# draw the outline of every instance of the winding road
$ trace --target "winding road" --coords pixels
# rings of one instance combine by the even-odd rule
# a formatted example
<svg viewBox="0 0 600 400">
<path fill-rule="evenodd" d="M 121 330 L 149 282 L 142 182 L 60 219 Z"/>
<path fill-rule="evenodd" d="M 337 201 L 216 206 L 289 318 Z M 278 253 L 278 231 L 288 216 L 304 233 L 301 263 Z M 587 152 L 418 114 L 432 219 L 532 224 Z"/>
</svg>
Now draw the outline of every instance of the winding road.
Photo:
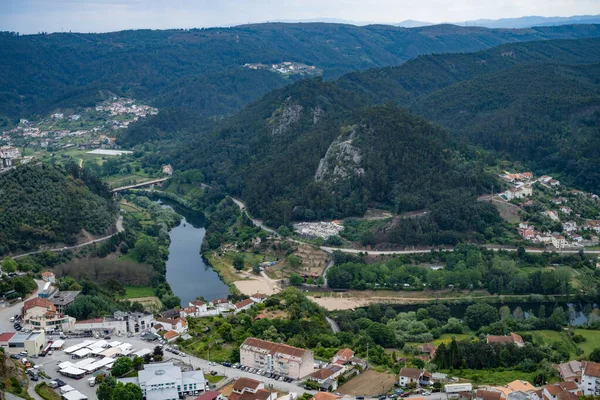
<svg viewBox="0 0 600 400">
<path fill-rule="evenodd" d="M 75 249 L 83 247 L 92 244 L 104 241 L 124 231 L 123 224 L 123 217 L 119 216 L 116 222 L 116 226 L 117 232 L 107 236 L 96 239 L 83 243 L 73 246 L 62 247 L 50 249 L 45 249 L 26 253 L 14 256 L 11 258 L 15 259 L 44 252 L 58 252 L 62 251 Z"/>
</svg>

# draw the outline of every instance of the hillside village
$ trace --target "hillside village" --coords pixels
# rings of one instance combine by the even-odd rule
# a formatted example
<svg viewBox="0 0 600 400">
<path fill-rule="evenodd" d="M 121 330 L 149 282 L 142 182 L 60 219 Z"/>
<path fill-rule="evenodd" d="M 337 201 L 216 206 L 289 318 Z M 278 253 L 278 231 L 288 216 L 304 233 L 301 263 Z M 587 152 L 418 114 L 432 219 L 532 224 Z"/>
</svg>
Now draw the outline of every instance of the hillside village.
<svg viewBox="0 0 600 400">
<path fill-rule="evenodd" d="M 600 199 L 598 195 L 577 190 L 571 190 L 565 187 L 557 180 L 549 176 L 542 176 L 536 179 L 530 171 L 521 173 L 506 173 L 499 176 L 510 185 L 509 189 L 499 195 L 500 197 L 520 207 L 521 220 L 518 225 L 518 232 L 521 237 L 532 243 L 542 245 L 551 245 L 558 250 L 570 248 L 580 248 L 590 246 L 597 246 L 600 242 Z"/>
<path fill-rule="evenodd" d="M 38 120 L 21 119 L 17 126 L 11 129 L 3 131 L 0 136 L 0 145 L 2 145 L 0 168 L 7 168 L 21 163 L 29 157 L 22 157 L 19 147 L 52 152 L 71 149 L 111 149 L 116 148 L 115 132 L 125 129 L 131 124 L 139 120 L 158 113 L 156 108 L 141 104 L 134 99 L 124 98 L 114 96 L 93 107 L 79 108 L 68 112 L 56 112 L 45 118 Z"/>
<path fill-rule="evenodd" d="M 52 290 L 53 274 L 46 271 L 43 275 L 47 283 L 39 296 L 26 300 L 19 315 L 15 316 L 17 331 L 0 333 L 0 345 L 34 382 L 40 375 L 57 372 L 62 379 L 50 379 L 46 384 L 67 399 L 84 400 L 94 398 L 94 386 L 102 383 L 108 373 L 118 374 L 119 365 L 144 360 L 135 375 L 125 377 L 117 374 L 117 382 L 138 386 L 146 399 L 193 398 L 197 400 L 279 400 L 308 399 L 320 400 L 357 399 L 372 395 L 382 399 L 404 397 L 419 399 L 439 393 L 445 397 L 466 400 L 576 400 L 582 395 L 598 396 L 600 384 L 600 363 L 576 360 L 554 364 L 553 368 L 560 380 L 549 384 L 535 385 L 525 380 L 517 379 L 504 385 L 489 385 L 484 382 L 477 383 L 437 371 L 433 361 L 440 352 L 448 349 L 430 342 L 419 346 L 420 356 L 397 359 L 402 366 L 396 374 L 376 372 L 369 363 L 369 355 L 362 359 L 350 348 L 340 348 L 330 359 L 317 358 L 312 350 L 253 337 L 247 337 L 239 347 L 239 361 L 217 363 L 184 353 L 186 341 L 203 334 L 190 329 L 190 324 L 197 318 L 226 317 L 248 312 L 256 306 L 265 313 L 264 303 L 269 296 L 257 294 L 236 302 L 224 299 L 210 301 L 194 300 L 185 307 L 164 311 L 158 314 L 117 312 L 113 315 L 91 320 L 78 321 L 60 312 L 78 296 L 80 292 L 58 292 Z M 504 335 L 487 334 L 484 339 L 487 345 L 504 347 L 508 350 L 531 347 L 519 334 L 511 332 Z"/>
</svg>

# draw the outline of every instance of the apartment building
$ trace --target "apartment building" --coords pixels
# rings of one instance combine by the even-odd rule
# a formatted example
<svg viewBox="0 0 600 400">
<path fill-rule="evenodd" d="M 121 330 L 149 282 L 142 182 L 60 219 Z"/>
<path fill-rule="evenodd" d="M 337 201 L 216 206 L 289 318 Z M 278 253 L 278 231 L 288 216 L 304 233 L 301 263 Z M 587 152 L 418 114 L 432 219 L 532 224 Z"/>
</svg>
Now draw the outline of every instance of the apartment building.
<svg viewBox="0 0 600 400">
<path fill-rule="evenodd" d="M 270 371 L 285 376 L 295 379 L 303 378 L 314 372 L 314 355 L 310 350 L 298 348 L 284 344 L 275 343 L 254 338 L 247 338 L 240 347 L 240 353 L 241 365 Z"/>
</svg>

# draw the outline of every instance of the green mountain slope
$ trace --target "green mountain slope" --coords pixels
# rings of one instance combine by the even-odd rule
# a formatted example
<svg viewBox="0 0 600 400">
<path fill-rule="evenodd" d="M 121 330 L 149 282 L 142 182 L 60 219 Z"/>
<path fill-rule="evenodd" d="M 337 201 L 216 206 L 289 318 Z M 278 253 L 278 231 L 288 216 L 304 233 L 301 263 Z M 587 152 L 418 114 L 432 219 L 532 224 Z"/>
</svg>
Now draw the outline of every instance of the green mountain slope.
<svg viewBox="0 0 600 400">
<path fill-rule="evenodd" d="M 22 250 L 29 250 L 46 243 L 59 242 L 74 243 L 76 235 L 84 229 L 93 234 L 102 235 L 115 223 L 117 209 L 105 187 L 95 178 L 73 166 L 69 167 L 75 176 L 69 174 L 57 166 L 41 164 L 39 165 L 25 165 L 0 174 L 0 254 Z"/>
<path fill-rule="evenodd" d="M 183 107 L 190 107 L 203 116 L 223 115 L 235 111 L 249 100 L 255 99 L 272 89 L 291 82 L 282 76 L 258 71 L 242 71 L 244 63 L 271 63 L 293 61 L 316 65 L 324 71 L 325 77 L 335 77 L 354 70 L 399 64 L 418 55 L 430 53 L 475 51 L 505 43 L 546 39 L 600 37 L 600 25 L 545 27 L 516 30 L 495 30 L 483 28 L 442 25 L 409 29 L 378 25 L 362 27 L 325 23 L 295 24 L 276 23 L 251 25 L 228 28 L 152 31 L 148 30 L 128 31 L 100 34 L 63 33 L 59 34 L 17 36 L 6 33 L 0 35 L 0 116 L 14 118 L 31 114 L 48 112 L 59 106 L 92 104 L 97 98 L 99 88 L 150 101 L 160 106 L 174 102 Z M 243 83 L 234 77 L 244 74 Z"/>
<path fill-rule="evenodd" d="M 273 226 L 289 223 L 292 219 L 321 219 L 363 214 L 369 205 L 381 205 L 399 212 L 430 208 L 450 197 L 468 208 L 475 203 L 475 195 L 489 190 L 497 180 L 485 173 L 477 156 L 467 154 L 468 150 L 455 144 L 447 133 L 393 105 L 366 107 L 359 97 L 338 87 L 333 83 L 315 79 L 301 82 L 268 95 L 248 107 L 208 136 L 202 136 L 180 148 L 174 161 L 177 168 L 200 168 L 209 181 L 224 185 L 228 192 L 243 197 L 251 211 Z M 466 224 L 464 231 L 472 228 L 474 224 Z"/>
<path fill-rule="evenodd" d="M 370 102 L 379 102 L 394 101 L 407 106 L 420 97 L 453 84 L 518 66 L 530 64 L 587 64 L 600 62 L 600 40 L 596 38 L 575 40 L 555 40 L 508 44 L 473 53 L 427 55 L 416 58 L 396 67 L 381 68 L 352 73 L 342 76 L 337 83 L 345 89 L 355 91 Z"/>
<path fill-rule="evenodd" d="M 446 127 L 457 136 L 475 144 L 507 154 L 512 158 L 523 162 L 539 173 L 558 173 L 561 178 L 578 187 L 596 191 L 600 190 L 600 82 L 600 64 L 572 66 L 566 65 L 537 64 L 517 67 L 456 84 L 432 93 L 416 102 L 413 107 L 415 112 Z"/>
</svg>

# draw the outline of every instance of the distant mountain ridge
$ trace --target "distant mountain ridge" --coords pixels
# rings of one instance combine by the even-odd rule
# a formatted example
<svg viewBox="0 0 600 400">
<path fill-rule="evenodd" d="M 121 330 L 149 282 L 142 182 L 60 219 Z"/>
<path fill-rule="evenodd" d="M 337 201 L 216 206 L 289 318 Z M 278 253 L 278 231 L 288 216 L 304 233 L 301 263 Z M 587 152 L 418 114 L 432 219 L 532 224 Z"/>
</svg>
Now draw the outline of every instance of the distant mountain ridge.
<svg viewBox="0 0 600 400">
<path fill-rule="evenodd" d="M 161 108 L 184 108 L 194 112 L 200 118 L 222 117 L 236 112 L 249 102 L 272 90 L 293 82 L 298 78 L 263 70 L 250 70 L 243 67 L 246 63 L 276 63 L 284 61 L 293 61 L 318 66 L 326 79 L 331 79 L 352 71 L 396 65 L 423 54 L 462 52 L 471 52 L 507 43 L 565 38 L 600 37 L 600 25 L 545 27 L 521 30 L 491 30 L 486 28 L 440 25 L 410 29 L 383 25 L 357 26 L 321 23 L 288 24 L 271 23 L 247 25 L 230 28 L 155 31 L 143 30 L 96 34 L 65 33 L 17 36 L 6 33 L 0 34 L 0 125 L 3 117 L 13 119 L 39 113 L 50 113 L 58 107 L 84 106 L 96 104 L 99 90 L 109 90 L 117 94 L 141 99 Z"/>
</svg>

